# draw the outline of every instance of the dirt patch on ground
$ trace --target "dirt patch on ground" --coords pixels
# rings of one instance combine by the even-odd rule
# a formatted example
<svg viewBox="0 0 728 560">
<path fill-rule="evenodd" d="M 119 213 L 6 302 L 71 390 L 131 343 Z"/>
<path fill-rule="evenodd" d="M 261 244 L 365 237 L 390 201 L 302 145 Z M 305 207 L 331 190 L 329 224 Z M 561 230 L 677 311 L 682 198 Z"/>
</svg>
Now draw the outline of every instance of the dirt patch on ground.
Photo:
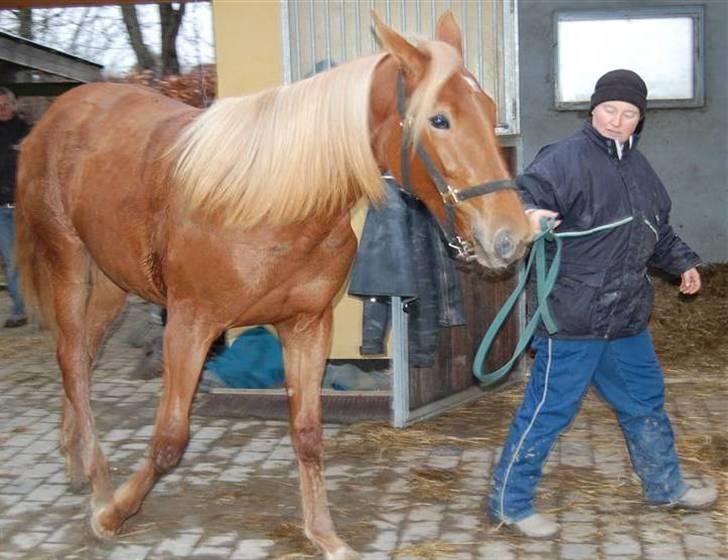
<svg viewBox="0 0 728 560">
<path fill-rule="evenodd" d="M 32 326 L 13 330 L 5 329 L 7 332 L 3 332 L 2 344 L 0 344 L 0 360 L 11 360 L 20 356 L 36 353 L 54 352 L 54 343 L 52 338 L 47 331 L 40 331 Z"/>
</svg>

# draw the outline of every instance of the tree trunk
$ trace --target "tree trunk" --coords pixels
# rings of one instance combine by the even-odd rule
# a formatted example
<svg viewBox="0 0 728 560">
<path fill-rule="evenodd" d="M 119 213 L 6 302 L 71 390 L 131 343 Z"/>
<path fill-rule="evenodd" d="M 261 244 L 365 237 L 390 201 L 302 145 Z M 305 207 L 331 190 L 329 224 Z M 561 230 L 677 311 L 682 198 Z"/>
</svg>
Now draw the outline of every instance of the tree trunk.
<svg viewBox="0 0 728 560">
<path fill-rule="evenodd" d="M 32 9 L 27 8 L 17 10 L 18 26 L 18 34 L 22 37 L 33 41 L 33 22 Z"/>
<path fill-rule="evenodd" d="M 181 2 L 176 10 L 172 4 L 159 4 L 161 31 L 161 72 L 162 76 L 180 73 L 180 68 L 176 44 L 177 38 L 184 14 L 185 10 L 185 4 Z"/>
<path fill-rule="evenodd" d="M 80 37 L 86 22 L 93 10 L 93 8 L 85 8 L 82 13 L 73 33 L 71 39 L 66 48 L 68 52 L 72 53 L 76 52 L 77 47 L 79 38 Z"/>
<path fill-rule="evenodd" d="M 142 33 L 135 5 L 120 5 L 122 16 L 129 38 L 131 46 L 136 56 L 139 70 L 155 70 L 156 68 L 154 57 L 144 42 Z"/>
</svg>

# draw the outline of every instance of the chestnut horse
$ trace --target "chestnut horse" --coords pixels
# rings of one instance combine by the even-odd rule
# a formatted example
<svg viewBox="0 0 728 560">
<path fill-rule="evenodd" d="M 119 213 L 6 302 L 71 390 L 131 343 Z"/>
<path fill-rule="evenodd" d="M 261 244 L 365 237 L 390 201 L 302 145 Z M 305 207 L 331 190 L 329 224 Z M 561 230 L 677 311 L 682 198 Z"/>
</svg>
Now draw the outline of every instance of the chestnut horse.
<svg viewBox="0 0 728 560">
<path fill-rule="evenodd" d="M 306 80 L 245 97 L 221 100 L 204 112 L 136 86 L 101 84 L 82 85 L 58 98 L 22 145 L 17 196 L 18 262 L 27 299 L 54 330 L 64 390 L 61 444 L 72 489 L 91 482 L 91 526 L 98 537 L 112 537 L 138 509 L 158 478 L 179 463 L 188 440 L 190 408 L 208 347 L 226 328 L 255 324 L 274 324 L 283 346 L 292 438 L 298 461 L 305 533 L 329 560 L 359 558 L 336 534 L 328 507 L 323 470 L 320 387 L 332 333 L 332 301 L 346 279 L 358 243 L 350 225 L 350 207 L 363 196 L 376 203 L 383 195 L 379 174 L 388 169 L 403 183 L 403 158 L 413 191 L 443 224 L 449 220 L 460 237 L 472 246 L 472 256 L 491 269 L 503 268 L 522 256 L 530 237 L 527 221 L 494 136 L 495 106 L 462 64 L 461 31 L 450 13 L 439 18 L 436 41 L 408 42 L 374 15 L 376 31 L 386 51 L 348 63 Z M 123 307 L 129 292 L 166 307 L 168 313 L 164 341 L 163 390 L 148 454 L 142 466 L 115 491 L 96 431 L 89 400 L 91 365 L 108 328 Z M 478 196 L 469 199 L 468 189 L 475 184 Z M 429 164 L 422 161 L 422 151 L 430 155 Z M 507 188 L 484 188 L 480 182 Z"/>
</svg>

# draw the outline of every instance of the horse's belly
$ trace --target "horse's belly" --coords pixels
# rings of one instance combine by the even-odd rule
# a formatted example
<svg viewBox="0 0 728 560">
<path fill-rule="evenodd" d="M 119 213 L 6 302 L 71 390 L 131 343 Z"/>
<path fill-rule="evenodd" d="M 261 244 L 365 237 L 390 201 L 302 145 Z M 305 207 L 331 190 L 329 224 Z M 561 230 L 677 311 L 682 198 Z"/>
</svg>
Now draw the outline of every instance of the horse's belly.
<svg viewBox="0 0 728 560">
<path fill-rule="evenodd" d="M 92 212 L 83 212 L 82 208 L 73 215 L 73 225 L 95 263 L 112 281 L 125 290 L 159 304 L 164 304 L 165 290 L 155 253 L 149 243 L 148 222 L 139 220 L 141 216 L 149 214 L 139 210 L 135 212 L 129 208 L 121 209 L 115 204 L 108 202 Z"/>
<path fill-rule="evenodd" d="M 110 252 L 103 248 L 89 247 L 91 253 L 95 263 L 113 282 L 126 291 L 137 295 L 147 300 L 165 306 L 165 291 L 163 283 L 155 281 L 155 274 L 151 272 L 143 256 L 138 256 L 125 248 L 116 246 Z"/>
<path fill-rule="evenodd" d="M 175 238 L 170 243 L 165 270 L 171 298 L 187 293 L 198 305 L 206 306 L 206 312 L 231 326 L 282 322 L 295 315 L 319 313 L 329 305 L 344 283 L 356 250 L 356 238 L 351 230 L 347 213 L 346 219 L 314 240 L 299 228 L 295 231 L 290 228 L 265 228 L 241 233 L 238 238 L 216 234 L 201 234 L 199 225 L 187 228 L 183 225 L 175 230 Z"/>
</svg>

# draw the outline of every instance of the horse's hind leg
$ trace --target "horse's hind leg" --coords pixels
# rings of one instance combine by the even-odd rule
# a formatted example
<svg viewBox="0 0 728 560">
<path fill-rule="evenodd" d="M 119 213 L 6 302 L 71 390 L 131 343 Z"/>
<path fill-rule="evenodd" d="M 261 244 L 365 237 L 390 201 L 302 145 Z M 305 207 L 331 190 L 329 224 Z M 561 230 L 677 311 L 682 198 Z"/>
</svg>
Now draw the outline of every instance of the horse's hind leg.
<svg viewBox="0 0 728 560">
<path fill-rule="evenodd" d="M 76 415 L 73 410 L 73 406 L 68 397 L 64 395 L 62 399 L 62 422 L 60 434 L 60 449 L 65 461 L 65 467 L 70 489 L 73 493 L 81 493 L 87 486 L 88 480 L 84 472 L 82 454 L 80 429 L 76 420 Z"/>
<path fill-rule="evenodd" d="M 177 312 L 173 303 L 169 302 L 167 323 L 164 335 L 164 364 L 162 397 L 157 413 L 154 432 L 148 456 L 140 469 L 134 473 L 114 494 L 113 501 L 93 511 L 92 525 L 97 534 L 114 534 L 126 519 L 138 511 L 144 498 L 159 477 L 168 472 L 178 464 L 189 439 L 189 413 L 199 377 L 209 346 L 222 330 L 191 311 L 187 313 Z"/>
<path fill-rule="evenodd" d="M 90 386 L 91 368 L 98 349 L 109 326 L 124 305 L 126 293 L 116 286 L 91 262 L 84 249 L 77 246 L 64 257 L 63 265 L 54 276 L 53 295 L 57 327 L 57 354 L 63 377 L 64 390 L 63 417 L 60 441 L 72 490 L 81 490 L 87 478 L 92 484 L 92 500 L 96 503 L 110 499 L 112 489 L 106 461 L 98 442 L 90 402 Z"/>
<path fill-rule="evenodd" d="M 310 540 L 323 551 L 327 560 L 353 560 L 360 557 L 337 536 L 329 511 L 324 476 L 321 401 L 321 382 L 331 342 L 332 311 L 329 307 L 321 316 L 299 316 L 295 320 L 276 325 L 284 350 L 285 370 L 290 409 L 290 427 L 298 461 L 305 534 Z"/>
<path fill-rule="evenodd" d="M 78 362 L 79 367 L 64 374 L 64 386 L 66 393 L 63 398 L 62 423 L 60 438 L 60 447 L 65 459 L 67 473 L 71 490 L 78 493 L 87 485 L 89 473 L 84 472 L 83 447 L 83 424 L 79 423 L 74 405 L 68 395 L 75 394 L 82 410 L 80 417 L 92 419 L 89 400 L 91 369 L 95 357 L 109 327 L 124 306 L 127 294 L 115 285 L 95 265 L 89 265 L 88 270 L 89 281 L 84 288 L 74 283 L 65 286 L 58 284 L 59 297 L 69 302 L 85 298 L 85 312 L 83 316 L 83 328 L 75 331 L 73 343 L 64 332 L 65 346 L 63 362 Z M 106 469 L 105 462 L 102 454 L 100 460 L 102 464 L 95 467 L 93 458 L 99 454 L 93 450 L 88 456 L 89 472 Z M 62 315 L 61 320 L 67 331 L 70 325 L 81 321 L 77 314 L 69 310 L 71 318 Z M 97 438 L 93 429 L 93 434 L 86 436 L 86 440 Z M 99 446 L 95 443 L 91 443 L 91 448 Z M 82 306 L 81 301 L 77 301 L 77 305 Z M 61 362 L 59 349 L 59 364 Z"/>
</svg>

